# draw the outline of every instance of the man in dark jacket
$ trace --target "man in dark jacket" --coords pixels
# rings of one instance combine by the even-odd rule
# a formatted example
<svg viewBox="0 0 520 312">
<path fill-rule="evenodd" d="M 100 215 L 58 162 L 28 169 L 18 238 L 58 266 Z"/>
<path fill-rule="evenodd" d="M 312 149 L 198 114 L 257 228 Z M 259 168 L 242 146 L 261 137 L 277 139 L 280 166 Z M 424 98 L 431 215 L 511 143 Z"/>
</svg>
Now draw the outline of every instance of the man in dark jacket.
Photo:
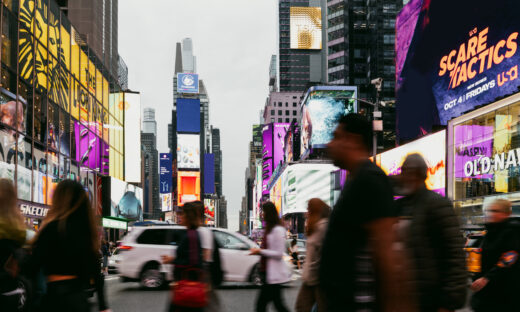
<svg viewBox="0 0 520 312">
<path fill-rule="evenodd" d="M 492 203 L 486 211 L 487 222 L 486 227 L 487 232 L 482 245 L 481 272 L 473 283 L 471 287 L 475 293 L 472 299 L 472 307 L 476 312 L 495 311 L 520 311 L 520 306 L 518 296 L 518 291 L 520 288 L 520 265 L 518 259 L 520 248 L 520 232 L 517 225 L 510 218 L 512 211 L 511 203 L 507 200 L 499 199 Z"/>
<path fill-rule="evenodd" d="M 423 157 L 418 154 L 413 154 L 408 156 L 403 164 L 400 179 L 400 194 L 405 196 L 397 201 L 402 220 L 408 221 L 400 221 L 402 237 L 406 247 L 406 252 L 410 257 L 412 277 L 416 293 L 416 299 L 420 312 L 454 311 L 464 306 L 466 298 L 467 275 L 465 265 L 465 258 L 463 250 L 463 240 L 458 221 L 450 201 L 436 193 L 427 189 L 425 183 L 428 167 Z"/>
</svg>

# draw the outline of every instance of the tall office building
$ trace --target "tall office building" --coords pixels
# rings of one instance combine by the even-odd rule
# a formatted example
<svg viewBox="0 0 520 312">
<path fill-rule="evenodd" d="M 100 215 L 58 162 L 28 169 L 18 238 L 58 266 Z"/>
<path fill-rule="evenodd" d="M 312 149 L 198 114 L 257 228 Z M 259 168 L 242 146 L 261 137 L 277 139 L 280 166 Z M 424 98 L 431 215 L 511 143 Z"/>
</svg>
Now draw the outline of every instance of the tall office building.
<svg viewBox="0 0 520 312">
<path fill-rule="evenodd" d="M 128 88 L 128 68 L 122 57 L 119 54 L 118 59 L 118 78 L 117 76 L 120 85 L 123 90 L 127 90 Z"/>
<path fill-rule="evenodd" d="M 224 196 L 223 196 L 218 199 L 219 205 L 218 203 L 217 219 L 217 227 L 223 228 L 227 228 L 228 227 L 227 208 L 227 201 Z"/>
<path fill-rule="evenodd" d="M 329 84 L 352 85 L 357 86 L 359 91 L 358 98 L 366 99 L 373 103 L 376 99 L 376 91 L 371 81 L 376 78 L 383 78 L 383 84 L 379 100 L 394 101 L 395 93 L 395 67 L 394 63 L 395 25 L 396 16 L 402 5 L 402 0 L 334 0 L 327 3 L 328 67 L 328 80 Z M 395 111 L 392 103 L 383 108 L 383 134 L 379 141 L 384 143 L 378 144 L 380 149 L 395 147 Z M 360 101 L 360 108 L 371 111 L 372 107 L 368 106 Z"/>
<path fill-rule="evenodd" d="M 193 54 L 193 46 L 192 39 L 190 38 L 185 38 L 182 42 L 182 61 L 183 71 L 186 72 L 195 73 L 197 72 L 196 67 L 196 58 Z"/>
<path fill-rule="evenodd" d="M 293 121 L 299 122 L 301 118 L 301 110 L 299 105 L 303 98 L 304 93 L 300 91 L 295 92 L 271 92 L 264 108 L 264 114 L 263 116 L 265 123 L 289 123 Z"/>
<path fill-rule="evenodd" d="M 277 75 L 278 71 L 277 69 L 278 65 L 277 60 L 277 56 L 272 54 L 269 69 L 269 90 L 270 92 L 274 92 L 278 91 L 278 80 Z"/>
<path fill-rule="evenodd" d="M 218 198 L 222 196 L 222 153 L 220 141 L 220 129 L 211 127 L 212 138 L 211 142 L 212 144 L 212 152 L 215 156 L 215 187 Z"/>
<path fill-rule="evenodd" d="M 116 79 L 118 78 L 119 55 L 118 54 L 118 0 L 57 0 L 61 10 L 65 13 L 81 35 L 82 39 L 87 43 L 97 56 L 109 70 L 111 75 Z"/>
<path fill-rule="evenodd" d="M 159 195 L 159 173 L 158 154 L 156 141 L 157 139 L 157 135 L 155 115 L 155 109 L 151 108 L 145 108 L 141 136 L 141 143 L 144 149 L 145 154 L 149 154 L 149 158 L 147 164 L 145 162 L 145 171 L 150 177 L 151 181 L 150 185 L 151 191 L 151 197 L 152 207 L 149 212 L 149 218 L 159 219 L 161 211 L 161 205 Z"/>
<path fill-rule="evenodd" d="M 280 92 L 295 91 L 305 91 L 309 86 L 322 83 L 326 83 L 327 79 L 326 48 L 326 27 L 322 26 L 326 20 L 326 0 L 279 0 L 279 32 L 278 36 L 279 42 L 279 78 L 278 83 Z"/>
</svg>

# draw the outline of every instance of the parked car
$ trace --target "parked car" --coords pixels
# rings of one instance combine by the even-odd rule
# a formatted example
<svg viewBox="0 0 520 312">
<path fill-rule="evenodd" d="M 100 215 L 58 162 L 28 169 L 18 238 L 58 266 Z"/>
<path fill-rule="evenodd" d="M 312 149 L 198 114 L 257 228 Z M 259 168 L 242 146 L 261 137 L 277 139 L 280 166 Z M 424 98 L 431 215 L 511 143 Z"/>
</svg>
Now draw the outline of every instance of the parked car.
<svg viewBox="0 0 520 312">
<path fill-rule="evenodd" d="M 161 264 L 161 255 L 174 255 L 180 239 L 184 235 L 185 227 L 177 225 L 157 226 L 135 227 L 123 239 L 115 260 L 116 268 L 123 281 L 138 281 L 144 288 L 158 288 L 173 280 L 173 266 L 169 264 Z M 243 235 L 222 229 L 212 228 L 214 234 L 220 250 L 222 268 L 224 272 L 224 282 L 248 282 L 258 285 L 262 283 L 259 269 L 260 256 L 249 256 L 250 248 L 257 248 L 258 245 Z"/>
<path fill-rule="evenodd" d="M 117 273 L 116 261 L 120 258 L 119 254 L 120 252 L 119 248 L 115 248 L 115 249 L 108 259 L 108 272 L 111 273 Z"/>
<path fill-rule="evenodd" d="M 481 261 L 482 245 L 485 234 L 483 230 L 482 232 L 470 234 L 466 237 L 466 241 L 464 249 L 466 253 L 466 261 L 468 273 L 469 272 L 473 274 L 481 272 Z"/>
</svg>

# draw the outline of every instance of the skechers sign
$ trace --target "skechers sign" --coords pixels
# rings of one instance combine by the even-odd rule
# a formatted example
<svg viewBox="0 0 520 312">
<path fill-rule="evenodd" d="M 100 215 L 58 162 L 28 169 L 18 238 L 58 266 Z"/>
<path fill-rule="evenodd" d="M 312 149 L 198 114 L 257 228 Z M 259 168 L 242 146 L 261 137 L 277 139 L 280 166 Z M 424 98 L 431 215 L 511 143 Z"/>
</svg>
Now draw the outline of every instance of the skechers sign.
<svg viewBox="0 0 520 312">
<path fill-rule="evenodd" d="M 464 166 L 464 173 L 466 177 L 470 177 L 488 174 L 495 172 L 509 169 L 513 167 L 520 166 L 520 148 L 506 152 L 495 154 L 493 158 L 489 157 L 483 157 L 466 162 Z"/>
<path fill-rule="evenodd" d="M 177 92 L 182 93 L 199 93 L 199 83 L 198 74 L 188 73 L 178 73 L 177 76 Z"/>
</svg>

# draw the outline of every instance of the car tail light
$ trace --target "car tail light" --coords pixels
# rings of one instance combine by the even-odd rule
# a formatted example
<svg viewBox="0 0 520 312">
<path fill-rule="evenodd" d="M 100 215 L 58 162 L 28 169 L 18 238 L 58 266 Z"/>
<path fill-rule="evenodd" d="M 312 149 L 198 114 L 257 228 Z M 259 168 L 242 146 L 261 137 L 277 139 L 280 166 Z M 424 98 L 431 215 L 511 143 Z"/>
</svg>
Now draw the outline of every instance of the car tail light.
<svg viewBox="0 0 520 312">
<path fill-rule="evenodd" d="M 119 250 L 123 251 L 124 250 L 130 250 L 134 248 L 131 246 L 123 245 L 118 247 L 119 249 Z"/>
</svg>

